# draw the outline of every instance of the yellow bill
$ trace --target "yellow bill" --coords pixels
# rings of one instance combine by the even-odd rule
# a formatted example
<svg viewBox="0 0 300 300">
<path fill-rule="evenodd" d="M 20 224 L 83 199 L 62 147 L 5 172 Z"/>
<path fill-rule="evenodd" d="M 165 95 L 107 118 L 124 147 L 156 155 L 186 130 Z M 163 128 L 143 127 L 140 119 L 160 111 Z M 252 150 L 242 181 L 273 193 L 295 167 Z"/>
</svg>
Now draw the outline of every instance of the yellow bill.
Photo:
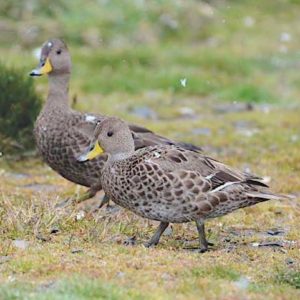
<svg viewBox="0 0 300 300">
<path fill-rule="evenodd" d="M 45 63 L 40 63 L 40 65 L 35 69 L 31 71 L 30 76 L 39 76 L 50 73 L 52 70 L 53 69 L 50 61 L 47 57 Z"/>
<path fill-rule="evenodd" d="M 77 160 L 81 162 L 82 162 L 93 159 L 94 158 L 104 153 L 103 147 L 102 149 L 98 141 L 96 141 L 95 144 L 89 147 L 86 152 L 79 156 Z"/>
</svg>

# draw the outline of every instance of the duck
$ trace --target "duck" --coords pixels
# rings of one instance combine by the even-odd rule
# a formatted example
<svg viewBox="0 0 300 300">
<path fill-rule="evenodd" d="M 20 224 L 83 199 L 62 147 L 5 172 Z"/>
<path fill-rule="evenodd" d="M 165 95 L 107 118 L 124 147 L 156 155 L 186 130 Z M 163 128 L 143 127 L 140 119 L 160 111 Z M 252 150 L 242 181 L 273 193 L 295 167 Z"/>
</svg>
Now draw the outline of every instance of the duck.
<svg viewBox="0 0 300 300">
<path fill-rule="evenodd" d="M 69 102 L 69 96 L 68 92 L 72 66 L 70 53 L 65 42 L 60 39 L 54 38 L 48 40 L 42 45 L 39 64 L 35 69 L 30 72 L 29 76 L 38 76 L 47 75 L 49 84 L 47 100 L 37 118 L 34 128 L 34 134 L 38 151 L 45 162 L 55 171 L 66 179 L 72 182 L 88 188 L 86 192 L 78 197 L 72 197 L 60 203 L 58 206 L 64 206 L 71 203 L 78 203 L 93 197 L 101 190 L 101 185 L 98 180 L 106 159 L 105 155 L 96 158 L 91 161 L 83 163 L 79 163 L 76 158 L 89 144 L 94 131 L 97 124 L 102 122 L 107 116 L 99 114 L 79 112 L 71 108 Z M 177 144 L 194 151 L 201 151 L 200 147 L 187 143 L 178 143 L 157 134 L 142 126 L 132 124 L 128 124 L 131 133 L 135 142 L 135 149 L 157 144 Z M 108 199 L 104 197 L 100 205 L 107 203 Z"/>
<path fill-rule="evenodd" d="M 177 145 L 153 145 L 136 150 L 130 129 L 125 122 L 117 118 L 109 118 L 96 126 L 91 145 L 78 157 L 78 161 L 83 162 L 91 160 L 98 155 L 106 154 L 108 157 L 102 170 L 100 180 L 104 191 L 116 204 L 144 218 L 160 222 L 156 232 L 145 245 L 148 247 L 157 245 L 161 236 L 170 223 L 178 223 L 195 222 L 199 236 L 199 252 L 206 252 L 210 244 L 205 237 L 205 220 L 223 216 L 238 209 L 254 205 L 269 200 L 280 200 L 283 196 L 272 193 L 269 188 L 260 177 L 237 170 L 200 152 L 195 152 Z"/>
</svg>

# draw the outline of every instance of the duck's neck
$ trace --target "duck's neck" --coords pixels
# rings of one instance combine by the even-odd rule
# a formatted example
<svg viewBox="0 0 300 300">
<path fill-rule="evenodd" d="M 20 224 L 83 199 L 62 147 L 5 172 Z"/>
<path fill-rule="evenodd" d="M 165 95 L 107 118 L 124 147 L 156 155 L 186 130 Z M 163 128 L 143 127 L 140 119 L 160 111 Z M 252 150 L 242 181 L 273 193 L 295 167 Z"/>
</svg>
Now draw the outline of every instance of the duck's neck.
<svg viewBox="0 0 300 300">
<path fill-rule="evenodd" d="M 108 154 L 107 164 L 108 163 L 110 164 L 118 161 L 121 161 L 130 157 L 134 154 L 134 150 L 132 151 L 124 152 L 112 154 Z"/>
<path fill-rule="evenodd" d="M 58 111 L 59 112 L 67 111 L 70 109 L 69 104 L 68 94 L 69 86 L 70 74 L 62 74 L 58 75 L 50 75 L 48 76 L 49 84 L 49 90 L 47 100 L 45 105 L 44 110 Z"/>
</svg>

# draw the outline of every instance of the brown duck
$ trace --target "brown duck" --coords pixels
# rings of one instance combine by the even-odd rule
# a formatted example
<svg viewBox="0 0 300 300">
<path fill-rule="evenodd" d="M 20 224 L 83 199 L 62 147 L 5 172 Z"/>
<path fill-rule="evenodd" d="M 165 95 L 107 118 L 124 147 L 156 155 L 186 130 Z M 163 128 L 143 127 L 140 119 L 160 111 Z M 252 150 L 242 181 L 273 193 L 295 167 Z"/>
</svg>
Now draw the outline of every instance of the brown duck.
<svg viewBox="0 0 300 300">
<path fill-rule="evenodd" d="M 231 168 L 222 163 L 204 155 L 183 148 L 177 145 L 157 145 L 144 148 L 135 151 L 135 147 L 131 132 L 126 123 L 116 118 L 108 118 L 96 127 L 93 140 L 90 147 L 98 151 L 90 151 L 89 149 L 78 158 L 79 162 L 92 159 L 96 156 L 105 153 L 109 156 L 102 171 L 101 180 L 104 191 L 115 203 L 143 217 L 161 222 L 156 232 L 147 244 L 149 246 L 157 244 L 162 234 L 170 223 L 181 223 L 195 221 L 199 233 L 200 247 L 200 252 L 207 251 L 208 243 L 205 237 L 204 224 L 205 219 L 223 216 L 235 210 L 272 199 L 280 199 L 281 197 L 270 192 L 267 185 L 262 182 L 260 178 Z"/>
<path fill-rule="evenodd" d="M 70 108 L 68 96 L 69 83 L 71 72 L 71 58 L 69 52 L 65 43 L 58 39 L 50 39 L 42 45 L 39 67 L 30 72 L 30 76 L 39 76 L 47 74 L 49 81 L 49 90 L 47 100 L 36 121 L 34 132 L 38 149 L 45 162 L 54 170 L 67 179 L 77 184 L 89 187 L 88 191 L 75 201 L 79 202 L 92 197 L 101 189 L 101 185 L 98 180 L 106 159 L 105 155 L 84 163 L 80 163 L 75 159 L 88 145 L 97 123 L 102 122 L 105 117 L 105 115 L 81 113 Z M 147 129 L 136 125 L 129 124 L 130 130 L 135 142 L 135 149 L 142 148 L 146 146 L 158 144 L 177 144 L 168 139 L 158 135 Z M 201 149 L 190 144 L 177 143 L 185 148 L 197 151 Z"/>
</svg>

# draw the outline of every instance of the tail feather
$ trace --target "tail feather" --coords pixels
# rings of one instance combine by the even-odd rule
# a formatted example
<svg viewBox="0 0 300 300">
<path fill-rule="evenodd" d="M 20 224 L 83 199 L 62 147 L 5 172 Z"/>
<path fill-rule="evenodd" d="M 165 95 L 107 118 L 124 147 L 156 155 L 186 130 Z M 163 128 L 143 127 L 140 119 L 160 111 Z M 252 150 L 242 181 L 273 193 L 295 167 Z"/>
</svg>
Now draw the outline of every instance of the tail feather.
<svg viewBox="0 0 300 300">
<path fill-rule="evenodd" d="M 254 192 L 247 192 L 246 195 L 250 197 L 257 198 L 265 200 L 277 200 L 286 199 L 290 199 L 291 197 L 287 195 L 276 194 L 260 192 L 252 191 Z"/>
</svg>

